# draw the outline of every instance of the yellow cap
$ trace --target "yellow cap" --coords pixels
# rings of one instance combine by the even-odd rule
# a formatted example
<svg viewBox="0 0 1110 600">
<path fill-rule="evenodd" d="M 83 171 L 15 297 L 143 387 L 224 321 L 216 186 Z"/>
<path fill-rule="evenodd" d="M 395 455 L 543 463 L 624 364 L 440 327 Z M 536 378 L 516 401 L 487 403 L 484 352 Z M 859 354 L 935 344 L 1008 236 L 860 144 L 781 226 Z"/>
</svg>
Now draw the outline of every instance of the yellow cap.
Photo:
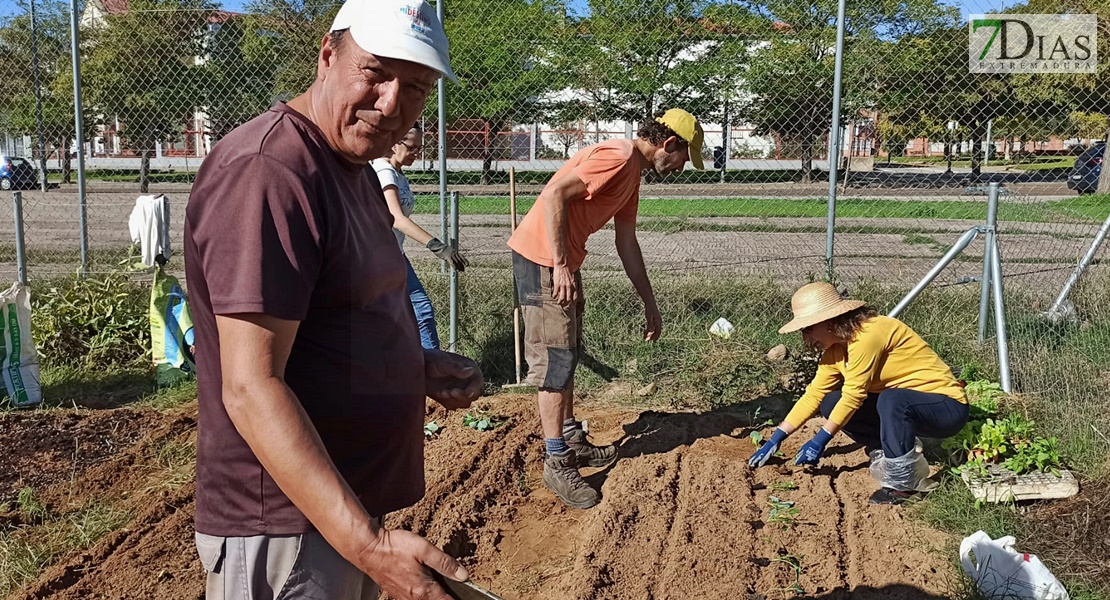
<svg viewBox="0 0 1110 600">
<path fill-rule="evenodd" d="M 673 107 L 655 120 L 660 123 L 666 125 L 689 144 L 689 153 L 690 159 L 696 169 L 704 170 L 704 163 L 702 157 L 702 151 L 704 135 L 703 128 L 695 117 L 687 111 Z"/>
</svg>

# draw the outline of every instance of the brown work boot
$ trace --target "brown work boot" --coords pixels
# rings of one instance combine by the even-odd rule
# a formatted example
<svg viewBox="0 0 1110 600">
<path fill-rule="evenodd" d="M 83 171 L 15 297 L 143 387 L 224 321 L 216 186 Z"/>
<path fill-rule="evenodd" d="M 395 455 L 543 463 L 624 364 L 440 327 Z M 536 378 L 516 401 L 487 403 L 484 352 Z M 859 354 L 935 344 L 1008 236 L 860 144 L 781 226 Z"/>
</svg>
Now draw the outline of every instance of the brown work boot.
<svg viewBox="0 0 1110 600">
<path fill-rule="evenodd" d="M 567 444 L 577 454 L 579 467 L 607 467 L 617 460 L 617 451 L 614 445 L 599 447 L 589 442 L 583 429 L 579 428 L 568 434 L 564 434 L 564 438 Z"/>
<path fill-rule="evenodd" d="M 571 507 L 581 509 L 587 509 L 599 504 L 599 494 L 585 482 L 578 471 L 577 460 L 574 450 L 560 454 L 548 454 L 544 461 L 543 480 L 546 486 L 554 492 L 566 504 Z"/>
</svg>

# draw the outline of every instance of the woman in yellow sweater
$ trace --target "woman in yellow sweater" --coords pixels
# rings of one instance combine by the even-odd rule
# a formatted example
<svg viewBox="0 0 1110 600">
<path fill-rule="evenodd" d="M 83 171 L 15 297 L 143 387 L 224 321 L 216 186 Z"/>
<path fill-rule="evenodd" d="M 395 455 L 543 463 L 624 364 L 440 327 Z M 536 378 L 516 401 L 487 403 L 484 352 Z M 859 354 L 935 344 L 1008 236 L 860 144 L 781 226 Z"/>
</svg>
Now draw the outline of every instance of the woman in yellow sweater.
<svg viewBox="0 0 1110 600">
<path fill-rule="evenodd" d="M 823 351 L 815 377 L 781 425 L 748 462 L 753 468 L 765 465 L 784 440 L 819 411 L 828 421 L 797 454 L 794 465 L 817 465 L 830 438 L 841 430 L 855 441 L 864 445 L 868 452 L 881 448 L 886 461 L 885 486 L 870 498 L 873 504 L 899 504 L 913 496 L 919 483 L 913 473 L 916 460 L 915 435 L 943 438 L 959 433 L 967 421 L 969 408 L 964 390 L 951 371 L 923 339 L 901 321 L 880 315 L 862 301 L 844 300 L 832 285 L 822 282 L 805 285 L 792 296 L 793 320 L 782 327 L 779 333 L 802 332 L 804 343 Z"/>
</svg>

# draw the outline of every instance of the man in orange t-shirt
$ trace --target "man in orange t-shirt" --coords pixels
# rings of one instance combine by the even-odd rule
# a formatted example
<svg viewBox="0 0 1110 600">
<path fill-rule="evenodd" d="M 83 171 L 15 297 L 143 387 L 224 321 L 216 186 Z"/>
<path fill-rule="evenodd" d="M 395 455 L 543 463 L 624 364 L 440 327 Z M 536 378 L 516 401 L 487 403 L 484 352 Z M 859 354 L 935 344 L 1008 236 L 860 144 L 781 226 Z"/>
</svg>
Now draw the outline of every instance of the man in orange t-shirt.
<svg viewBox="0 0 1110 600">
<path fill-rule="evenodd" d="M 584 482 L 578 470 L 581 466 L 606 467 L 617 459 L 614 446 L 598 447 L 588 442 L 580 423 L 574 418 L 573 401 L 574 372 L 579 358 L 584 300 L 579 270 L 586 256 L 586 239 L 614 219 L 617 251 L 628 277 L 645 304 L 645 341 L 657 341 L 663 325 L 635 234 L 641 172 L 651 169 L 662 175 L 682 169 L 688 158 L 698 170 L 704 168 L 701 152 L 704 131 L 694 116 L 682 109 L 670 109 L 642 125 L 637 140 L 610 140 L 581 150 L 554 175 L 508 242 L 512 252 L 514 277 L 525 325 L 525 353 L 529 367 L 528 382 L 539 387 L 538 402 L 547 453 L 544 465 L 544 481 L 569 507 L 590 508 L 599 502 L 599 493 Z"/>
</svg>

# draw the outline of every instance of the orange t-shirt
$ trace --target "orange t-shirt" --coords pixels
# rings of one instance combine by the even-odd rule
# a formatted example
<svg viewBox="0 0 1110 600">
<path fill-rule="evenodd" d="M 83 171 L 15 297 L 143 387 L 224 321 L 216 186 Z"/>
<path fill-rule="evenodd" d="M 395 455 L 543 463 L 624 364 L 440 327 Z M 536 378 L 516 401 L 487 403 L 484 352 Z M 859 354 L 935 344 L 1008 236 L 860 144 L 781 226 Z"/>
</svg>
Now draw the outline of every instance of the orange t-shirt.
<svg viewBox="0 0 1110 600">
<path fill-rule="evenodd" d="M 583 181 L 587 190 L 585 200 L 568 202 L 567 209 L 568 226 L 567 265 L 572 273 L 580 268 L 587 254 L 586 241 L 589 236 L 603 227 L 612 219 L 635 222 L 637 214 L 641 173 L 640 162 L 633 154 L 635 150 L 632 140 L 618 139 L 604 142 L 585 148 L 577 153 L 560 168 L 551 182 L 573 173 Z M 539 265 L 554 267 L 551 245 L 544 217 L 544 207 L 549 183 L 509 240 L 508 245 L 521 256 Z"/>
</svg>

